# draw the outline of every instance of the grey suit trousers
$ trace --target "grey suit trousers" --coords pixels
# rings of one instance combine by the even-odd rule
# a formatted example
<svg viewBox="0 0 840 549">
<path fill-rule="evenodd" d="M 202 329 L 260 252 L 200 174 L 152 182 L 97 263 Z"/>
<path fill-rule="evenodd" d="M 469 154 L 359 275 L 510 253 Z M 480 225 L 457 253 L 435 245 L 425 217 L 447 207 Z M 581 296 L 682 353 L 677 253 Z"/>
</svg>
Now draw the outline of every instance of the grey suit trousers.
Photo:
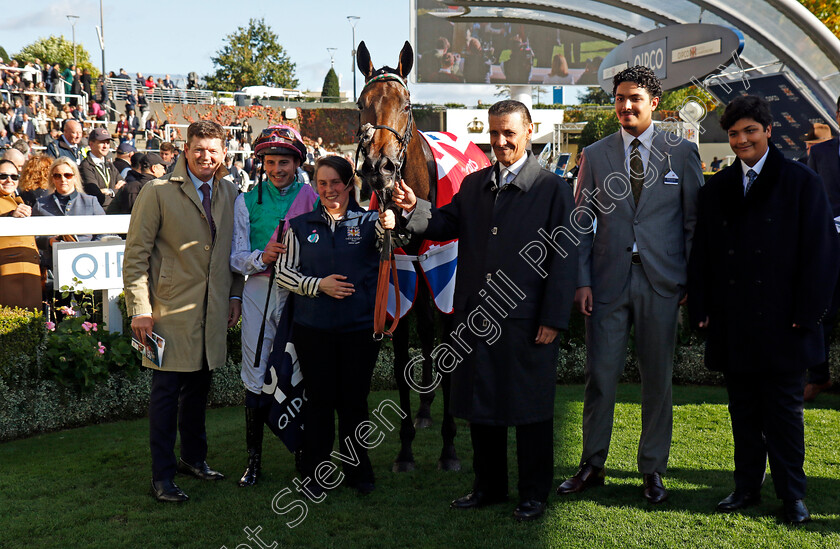
<svg viewBox="0 0 840 549">
<path fill-rule="evenodd" d="M 607 458 L 613 424 L 617 385 L 625 366 L 627 344 L 631 326 L 635 326 L 635 343 L 641 377 L 642 401 L 642 427 L 637 458 L 639 471 L 644 474 L 665 473 L 671 442 L 673 417 L 672 408 L 672 382 L 673 360 L 680 294 L 664 298 L 654 290 L 640 265 L 633 265 L 627 282 L 619 297 L 611 303 L 594 302 L 592 314 L 586 321 L 587 358 L 585 372 L 586 380 L 583 419 L 583 449 L 581 463 L 587 462 L 597 467 L 603 467 Z"/>
</svg>

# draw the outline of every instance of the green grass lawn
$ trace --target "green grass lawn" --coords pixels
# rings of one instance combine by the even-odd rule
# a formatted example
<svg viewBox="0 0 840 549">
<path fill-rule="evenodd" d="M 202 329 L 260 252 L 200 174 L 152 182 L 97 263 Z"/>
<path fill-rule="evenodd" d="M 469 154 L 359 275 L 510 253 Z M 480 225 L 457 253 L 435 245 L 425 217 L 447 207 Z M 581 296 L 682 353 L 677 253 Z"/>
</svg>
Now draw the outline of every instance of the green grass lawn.
<svg viewBox="0 0 840 549">
<path fill-rule="evenodd" d="M 840 452 L 837 441 L 840 397 L 826 394 L 806 410 L 806 471 L 809 476 L 808 504 L 815 522 L 798 529 L 781 524 L 769 475 L 762 504 L 743 514 L 719 515 L 713 506 L 732 489 L 732 446 L 725 392 L 719 388 L 675 387 L 675 426 L 669 471 L 665 479 L 671 500 L 654 508 L 643 501 L 635 455 L 640 425 L 639 386 L 621 386 L 606 486 L 563 499 L 552 495 L 545 518 L 534 523 L 518 524 L 510 517 L 517 498 L 514 490 L 511 503 L 474 511 L 458 512 L 448 509 L 448 501 L 469 491 L 472 480 L 471 453 L 466 425 L 459 421 L 458 450 L 464 466 L 460 473 L 441 473 L 434 468 L 440 448 L 439 421 L 431 429 L 419 432 L 415 447 L 418 469 L 409 474 L 392 474 L 389 468 L 398 448 L 398 432 L 387 432 L 383 444 L 369 452 L 377 475 L 377 491 L 364 498 L 343 487 L 333 490 L 321 504 L 309 504 L 307 518 L 293 530 L 284 525 L 299 513 L 279 515 L 272 511 L 272 498 L 286 488 L 295 489 L 293 458 L 275 438 L 267 436 L 263 481 L 251 489 L 241 489 L 235 484 L 245 465 L 243 411 L 237 407 L 208 411 L 209 464 L 229 475 L 226 481 L 214 483 L 179 477 L 178 481 L 192 499 L 184 505 L 158 504 L 149 494 L 148 422 L 139 420 L 81 428 L 0 444 L 0 547 L 192 547 L 241 549 L 261 547 L 242 530 L 262 527 L 258 537 L 268 546 L 276 541 L 279 547 L 355 548 L 360 547 L 414 548 L 537 547 L 664 547 L 840 547 Z M 581 444 L 582 386 L 560 386 L 556 402 L 556 484 L 576 470 Z M 397 400 L 394 392 L 372 393 L 371 407 L 386 398 Z M 436 398 L 434 414 L 440 420 L 440 398 Z M 511 430 L 510 463 L 515 464 Z M 515 467 L 511 472 L 511 487 L 516 487 Z M 281 505 L 291 502 L 294 496 L 284 496 Z"/>
</svg>

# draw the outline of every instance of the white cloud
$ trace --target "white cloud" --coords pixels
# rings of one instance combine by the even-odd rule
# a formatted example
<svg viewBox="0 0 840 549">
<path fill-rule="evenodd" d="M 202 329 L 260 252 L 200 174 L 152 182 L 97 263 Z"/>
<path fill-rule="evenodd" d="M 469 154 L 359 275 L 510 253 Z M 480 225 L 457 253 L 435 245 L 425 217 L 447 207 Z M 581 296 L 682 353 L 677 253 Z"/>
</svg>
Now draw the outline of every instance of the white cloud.
<svg viewBox="0 0 840 549">
<path fill-rule="evenodd" d="M 99 20 L 99 6 L 91 2 L 85 2 L 65 0 L 58 0 L 32 13 L 17 17 L 6 17 L 0 20 L 0 29 L 13 29 L 17 31 L 28 29 L 51 28 L 65 28 L 68 36 L 71 32 L 71 26 L 66 16 L 70 14 L 79 16 L 81 22 L 83 18 L 92 22 L 95 18 L 97 25 Z"/>
</svg>

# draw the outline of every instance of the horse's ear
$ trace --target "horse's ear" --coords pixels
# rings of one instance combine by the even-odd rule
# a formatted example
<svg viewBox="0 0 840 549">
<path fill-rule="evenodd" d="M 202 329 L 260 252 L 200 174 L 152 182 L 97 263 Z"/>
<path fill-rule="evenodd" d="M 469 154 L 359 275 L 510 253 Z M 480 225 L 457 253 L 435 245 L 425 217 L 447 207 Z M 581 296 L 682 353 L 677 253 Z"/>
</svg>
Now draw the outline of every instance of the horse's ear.
<svg viewBox="0 0 840 549">
<path fill-rule="evenodd" d="M 358 48 L 356 57 L 358 66 L 361 72 L 367 80 L 374 71 L 374 68 L 370 58 L 370 55 L 364 41 L 361 41 Z"/>
<path fill-rule="evenodd" d="M 405 79 L 413 66 L 414 59 L 413 50 L 409 42 L 406 41 L 400 53 L 399 63 L 397 69 L 400 76 Z"/>
</svg>

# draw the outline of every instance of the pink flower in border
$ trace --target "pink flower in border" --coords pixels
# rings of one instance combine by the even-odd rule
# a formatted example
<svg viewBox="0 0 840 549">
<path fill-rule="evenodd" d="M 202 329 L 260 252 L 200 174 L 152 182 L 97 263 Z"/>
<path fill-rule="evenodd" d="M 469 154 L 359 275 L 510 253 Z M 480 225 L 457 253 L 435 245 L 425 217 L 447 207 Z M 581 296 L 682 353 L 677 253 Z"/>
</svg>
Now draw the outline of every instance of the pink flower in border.
<svg viewBox="0 0 840 549">
<path fill-rule="evenodd" d="M 55 329 L 55 323 L 51 321 L 47 321 L 45 324 L 47 330 L 52 331 L 56 330 Z"/>
<path fill-rule="evenodd" d="M 97 323 L 92 323 L 92 331 L 96 332 L 97 330 Z"/>
<path fill-rule="evenodd" d="M 89 322 L 86 321 L 82 323 L 82 328 L 87 332 L 89 332 L 93 326 L 93 324 Z"/>
<path fill-rule="evenodd" d="M 102 343 L 101 342 L 97 342 L 99 346 L 98 351 L 100 355 L 104 354 L 106 350 L 106 349 Z"/>
</svg>

